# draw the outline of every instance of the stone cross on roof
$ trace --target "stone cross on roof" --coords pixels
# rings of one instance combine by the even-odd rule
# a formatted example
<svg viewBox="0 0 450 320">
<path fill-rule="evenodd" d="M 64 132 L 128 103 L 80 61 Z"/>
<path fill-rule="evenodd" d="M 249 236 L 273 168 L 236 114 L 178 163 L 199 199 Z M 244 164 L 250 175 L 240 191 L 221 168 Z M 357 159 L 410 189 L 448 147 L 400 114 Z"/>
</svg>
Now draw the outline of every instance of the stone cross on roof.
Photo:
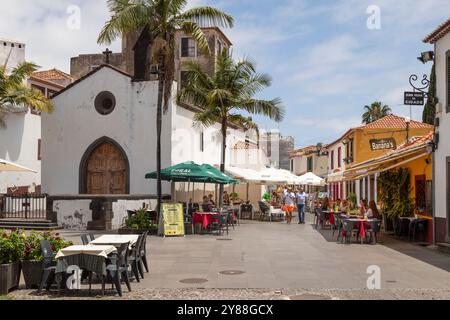
<svg viewBox="0 0 450 320">
<path fill-rule="evenodd" d="M 114 52 L 110 51 L 107 47 L 106 51 L 103 52 L 103 53 L 105 56 L 105 62 L 106 64 L 110 64 L 110 55 Z"/>
</svg>

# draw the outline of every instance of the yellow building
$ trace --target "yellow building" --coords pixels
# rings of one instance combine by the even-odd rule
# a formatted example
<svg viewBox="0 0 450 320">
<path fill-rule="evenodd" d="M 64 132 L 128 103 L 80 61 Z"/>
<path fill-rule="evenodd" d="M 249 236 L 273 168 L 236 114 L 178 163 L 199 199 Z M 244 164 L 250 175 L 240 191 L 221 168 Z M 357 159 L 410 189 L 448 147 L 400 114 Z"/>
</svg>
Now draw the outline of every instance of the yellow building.
<svg viewBox="0 0 450 320">
<path fill-rule="evenodd" d="M 410 174 L 411 196 L 414 202 L 414 213 L 421 218 L 429 220 L 426 240 L 431 241 L 432 237 L 432 153 L 431 144 L 433 140 L 433 130 L 427 134 L 419 137 L 412 137 L 406 142 L 395 149 L 381 156 L 357 164 L 350 167 L 346 170 L 346 178 L 351 179 L 358 179 L 365 178 L 369 176 L 377 176 L 381 173 L 394 169 L 403 168 L 408 169 Z"/>
<path fill-rule="evenodd" d="M 389 115 L 370 124 L 355 128 L 350 129 L 339 139 L 342 143 L 344 147 L 344 170 L 342 180 L 329 185 L 332 195 L 332 199 L 337 198 L 333 196 L 333 190 L 344 190 L 338 194 L 342 198 L 346 198 L 350 192 L 356 193 L 358 204 L 361 199 L 378 201 L 377 191 L 377 173 L 363 176 L 359 175 L 348 175 L 347 172 L 364 163 L 383 156 L 395 150 L 409 139 L 426 135 L 433 130 L 433 126 L 423 123 L 415 121 L 410 121 L 402 117 L 394 115 Z"/>
</svg>

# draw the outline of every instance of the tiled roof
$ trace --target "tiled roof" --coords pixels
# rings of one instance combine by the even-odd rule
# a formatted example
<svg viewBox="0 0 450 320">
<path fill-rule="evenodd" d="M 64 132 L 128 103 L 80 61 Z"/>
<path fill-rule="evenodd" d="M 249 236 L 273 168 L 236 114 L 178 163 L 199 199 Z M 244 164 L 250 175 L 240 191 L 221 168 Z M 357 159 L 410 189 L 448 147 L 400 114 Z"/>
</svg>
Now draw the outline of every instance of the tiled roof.
<svg viewBox="0 0 450 320">
<path fill-rule="evenodd" d="M 257 150 L 259 149 L 257 145 L 255 144 L 242 141 L 240 141 L 236 143 L 233 148 L 235 150 Z"/>
<path fill-rule="evenodd" d="M 392 150 L 385 154 L 377 158 L 371 159 L 361 163 L 356 164 L 346 169 L 348 170 L 357 170 L 360 168 L 377 165 L 384 162 L 389 161 L 400 158 L 400 157 L 411 156 L 415 154 L 419 151 L 426 152 L 427 143 L 433 140 L 434 132 L 430 131 L 429 133 L 423 136 L 415 137 L 411 138 L 408 142 L 403 144 L 399 146 L 394 150 Z"/>
<path fill-rule="evenodd" d="M 447 20 L 447 21 L 442 24 L 435 30 L 426 37 L 423 41 L 423 42 L 433 44 L 443 37 L 449 32 L 450 32 L 450 19 Z"/>
<path fill-rule="evenodd" d="M 393 115 L 389 115 L 385 117 L 360 128 L 375 129 L 379 128 L 383 129 L 390 128 L 397 129 L 397 128 L 401 129 L 406 128 L 406 123 L 405 118 L 399 116 Z M 428 124 L 416 121 L 411 120 L 410 124 L 410 128 L 424 128 L 433 129 L 433 126 Z"/>
<path fill-rule="evenodd" d="M 56 69 L 52 69 L 50 70 L 34 72 L 33 75 L 34 77 L 49 81 L 62 80 L 68 80 L 73 81 L 74 79 L 73 77 L 66 73 L 60 70 Z"/>
<path fill-rule="evenodd" d="M 291 158 L 301 156 L 310 154 L 316 151 L 317 151 L 317 146 L 309 146 L 307 147 L 295 150 L 290 153 L 290 156 Z M 325 145 L 324 147 L 326 147 Z"/>
</svg>

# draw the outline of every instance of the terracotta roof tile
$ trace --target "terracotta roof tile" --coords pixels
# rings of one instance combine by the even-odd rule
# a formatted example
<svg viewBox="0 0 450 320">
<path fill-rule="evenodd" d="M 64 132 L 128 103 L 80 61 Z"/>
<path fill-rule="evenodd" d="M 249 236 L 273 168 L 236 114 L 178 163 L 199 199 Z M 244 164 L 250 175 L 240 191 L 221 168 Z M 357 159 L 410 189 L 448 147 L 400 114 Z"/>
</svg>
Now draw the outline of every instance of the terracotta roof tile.
<svg viewBox="0 0 450 320">
<path fill-rule="evenodd" d="M 74 79 L 73 77 L 66 73 L 60 70 L 56 69 L 50 69 L 52 70 L 38 71 L 33 73 L 33 76 L 40 79 L 52 81 L 59 80 L 68 80 L 73 81 Z"/>
<path fill-rule="evenodd" d="M 450 32 L 450 18 L 442 24 L 436 29 L 427 36 L 423 41 L 423 42 L 433 44 L 443 37 L 449 32 Z"/>
<path fill-rule="evenodd" d="M 389 115 L 385 117 L 369 124 L 361 128 L 373 129 L 380 128 L 384 129 L 387 128 L 394 128 L 392 129 L 401 128 L 406 128 L 406 123 L 405 118 L 399 116 L 393 115 Z M 428 124 L 416 121 L 411 120 L 410 124 L 410 128 L 426 128 L 433 129 L 433 126 Z"/>
</svg>

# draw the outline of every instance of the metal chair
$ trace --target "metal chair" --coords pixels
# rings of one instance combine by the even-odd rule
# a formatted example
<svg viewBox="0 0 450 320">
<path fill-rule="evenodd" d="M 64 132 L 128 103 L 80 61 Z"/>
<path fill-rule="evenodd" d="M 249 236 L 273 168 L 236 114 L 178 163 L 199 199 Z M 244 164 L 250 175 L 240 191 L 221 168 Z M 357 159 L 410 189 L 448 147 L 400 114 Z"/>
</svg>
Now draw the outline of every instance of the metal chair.
<svg viewBox="0 0 450 320">
<path fill-rule="evenodd" d="M 87 245 L 89 244 L 89 240 L 87 235 L 86 234 L 82 234 L 81 237 L 82 243 L 83 245 Z"/>
<path fill-rule="evenodd" d="M 128 260 L 131 266 L 132 271 L 135 277 L 137 282 L 140 282 L 140 278 L 139 276 L 144 279 L 144 274 L 142 264 L 141 252 L 142 244 L 144 239 L 143 235 L 140 235 L 136 243 L 135 247 L 131 249 Z"/>
<path fill-rule="evenodd" d="M 336 241 L 339 241 L 340 235 L 341 237 L 342 224 L 341 219 L 341 215 L 339 214 L 334 214 L 335 223 L 332 227 L 333 231 L 332 238 L 334 238 L 334 235 L 336 231 L 338 232 L 338 236 Z"/>
<path fill-rule="evenodd" d="M 45 284 L 46 286 L 46 290 L 49 291 L 52 284 L 55 280 L 56 274 L 55 275 L 56 269 L 56 263 L 54 260 L 55 255 L 52 250 L 52 246 L 48 240 L 41 240 L 40 243 L 43 259 L 42 263 L 43 267 L 40 284 L 38 291 L 40 294 Z M 58 293 L 60 289 L 60 284 L 58 282 Z"/>
<path fill-rule="evenodd" d="M 375 240 L 375 244 L 378 243 L 378 238 L 377 236 L 379 232 L 380 234 L 382 221 L 380 220 L 373 220 L 366 223 L 370 226 L 368 230 L 367 228 L 365 231 L 370 234 L 370 243 L 373 243 L 373 240 Z"/>
<path fill-rule="evenodd" d="M 213 223 L 213 227 L 217 230 L 219 236 L 226 230 L 228 236 L 229 232 L 229 226 L 228 222 L 229 220 L 229 216 L 228 212 L 222 212 Z"/>
<path fill-rule="evenodd" d="M 190 214 L 185 214 L 184 217 L 184 222 L 185 230 L 186 234 L 193 234 L 194 232 L 193 218 L 192 217 Z"/>
<path fill-rule="evenodd" d="M 119 296 L 122 296 L 121 280 L 124 279 L 128 289 L 131 293 L 131 288 L 129 276 L 128 272 L 129 268 L 129 263 L 127 258 L 129 251 L 129 243 L 125 243 L 120 246 L 117 253 L 113 255 L 110 259 L 110 263 L 106 267 L 107 275 L 112 281 L 114 287 L 114 284 L 118 292 Z M 102 293 L 104 296 L 105 286 L 105 280 L 103 276 L 102 281 Z"/>
<path fill-rule="evenodd" d="M 147 244 L 148 232 L 144 232 L 143 236 L 143 240 L 141 246 L 141 259 L 145 269 L 148 274 L 149 272 L 149 265 L 147 259 Z"/>
<path fill-rule="evenodd" d="M 259 201 L 258 204 L 259 204 L 260 212 L 260 220 L 263 221 L 265 217 L 268 217 L 271 222 L 271 220 L 270 207 L 265 203 L 263 201 Z"/>
<path fill-rule="evenodd" d="M 240 209 L 241 215 L 240 219 L 251 219 L 252 217 L 253 210 L 253 206 L 250 204 L 244 204 L 246 205 L 241 205 L 241 211 Z"/>
<path fill-rule="evenodd" d="M 351 240 L 355 232 L 359 233 L 359 229 L 355 229 L 356 223 L 352 221 L 345 219 L 343 219 L 342 222 L 342 232 L 346 232 L 345 237 L 342 234 L 342 239 L 343 243 L 345 238 L 345 244 L 346 243 L 350 244 L 351 242 Z"/>
</svg>

